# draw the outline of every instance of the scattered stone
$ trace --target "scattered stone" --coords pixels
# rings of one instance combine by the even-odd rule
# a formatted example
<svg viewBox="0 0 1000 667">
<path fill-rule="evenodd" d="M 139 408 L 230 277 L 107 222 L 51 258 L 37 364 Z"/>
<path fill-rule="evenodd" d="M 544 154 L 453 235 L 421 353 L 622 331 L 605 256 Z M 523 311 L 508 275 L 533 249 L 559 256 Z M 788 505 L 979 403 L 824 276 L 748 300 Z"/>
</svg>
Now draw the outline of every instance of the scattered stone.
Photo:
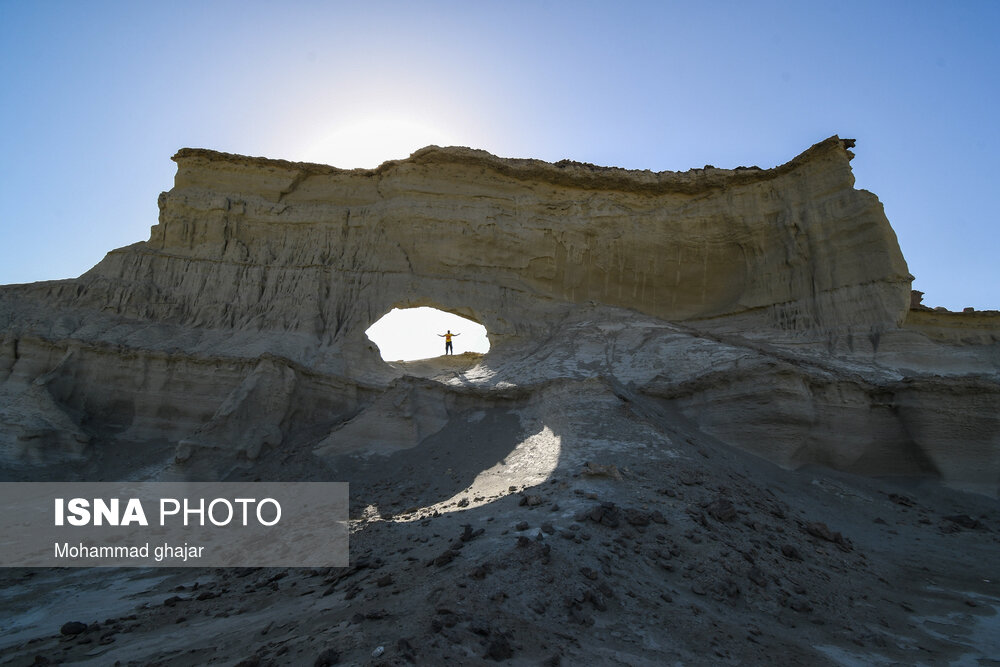
<svg viewBox="0 0 1000 667">
<path fill-rule="evenodd" d="M 591 462 L 585 462 L 582 474 L 593 477 L 605 477 L 619 481 L 623 480 L 621 473 L 615 465 L 611 464 L 598 464 Z"/>
<path fill-rule="evenodd" d="M 457 506 L 457 507 L 462 508 L 466 507 L 469 505 L 469 501 L 468 497 L 464 497 L 458 501 Z"/>
<path fill-rule="evenodd" d="M 802 598 L 796 598 L 789 603 L 789 607 L 795 611 L 802 613 L 806 613 L 812 611 L 812 607 L 808 601 Z"/>
<path fill-rule="evenodd" d="M 542 524 L 541 529 L 543 532 L 550 535 L 555 533 L 556 531 L 554 527 L 551 523 L 545 522 L 547 523 Z"/>
<path fill-rule="evenodd" d="M 70 621 L 61 626 L 60 633 L 65 636 L 71 636 L 78 635 L 86 631 L 88 628 L 87 624 L 77 621 Z"/>
<path fill-rule="evenodd" d="M 805 525 L 805 530 L 808 534 L 833 543 L 837 545 L 842 551 L 849 552 L 853 550 L 853 546 L 849 540 L 840 533 L 831 530 L 823 523 L 819 522 L 816 522 Z"/>
<path fill-rule="evenodd" d="M 955 515 L 943 517 L 945 520 L 967 529 L 978 530 L 986 530 L 986 526 L 980 521 L 965 514 Z"/>
<path fill-rule="evenodd" d="M 523 531 L 528 529 L 529 525 L 527 521 L 522 521 L 517 524 L 516 523 L 515 529 L 518 531 Z"/>
<path fill-rule="evenodd" d="M 607 604 L 604 596 L 600 593 L 596 591 L 587 591 L 587 598 L 596 611 L 607 611 Z"/>
<path fill-rule="evenodd" d="M 890 493 L 888 496 L 889 500 L 899 505 L 906 507 L 914 507 L 914 501 L 908 497 L 898 494 L 894 493 Z"/>
<path fill-rule="evenodd" d="M 586 516 L 589 520 L 611 528 L 617 528 L 620 524 L 619 511 L 615 504 L 606 502 L 594 507 Z"/>
<path fill-rule="evenodd" d="M 639 510 L 631 508 L 628 508 L 624 510 L 625 519 L 628 524 L 634 526 L 648 526 L 650 522 L 650 516 Z"/>
<path fill-rule="evenodd" d="M 437 567 L 441 567 L 449 563 L 457 556 L 459 552 L 453 549 L 449 549 L 428 563 L 429 565 L 433 565 Z"/>
<path fill-rule="evenodd" d="M 752 582 L 761 587 L 766 587 L 767 583 L 767 579 L 765 574 L 758 566 L 753 566 L 748 573 L 748 577 Z"/>
<path fill-rule="evenodd" d="M 404 638 L 397 639 L 396 648 L 397 650 L 402 657 L 409 662 L 415 662 L 415 655 L 416 651 L 408 639 Z"/>
<path fill-rule="evenodd" d="M 434 632 L 439 632 L 444 628 L 451 628 L 457 625 L 461 618 L 456 614 L 448 610 L 442 609 L 438 609 L 437 614 L 431 621 L 431 627 Z"/>
<path fill-rule="evenodd" d="M 463 532 L 459 539 L 462 543 L 468 542 L 484 534 L 486 529 L 482 528 L 473 530 L 470 524 L 465 524 L 463 527 Z"/>
<path fill-rule="evenodd" d="M 784 556 L 789 559 L 799 561 L 803 560 L 802 556 L 796 547 L 790 544 L 785 544 L 781 546 L 781 551 Z"/>
<path fill-rule="evenodd" d="M 683 485 L 688 486 L 700 485 L 702 482 L 699 477 L 692 473 L 686 471 L 680 475 L 679 480 Z"/>
<path fill-rule="evenodd" d="M 584 626 L 590 626 L 595 623 L 595 619 L 592 616 L 586 615 L 578 605 L 573 605 L 569 611 L 569 619 L 574 622 Z"/>
<path fill-rule="evenodd" d="M 376 580 L 376 585 L 381 588 L 391 585 L 393 582 L 393 577 L 391 573 L 384 575 Z"/>
<path fill-rule="evenodd" d="M 319 654 L 314 663 L 314 667 L 331 667 L 338 664 L 340 660 L 340 654 L 336 649 L 328 648 Z"/>
<path fill-rule="evenodd" d="M 492 638 L 487 648 L 485 657 L 499 662 L 505 660 L 510 659 L 514 653 L 513 649 L 508 639 L 503 634 L 498 634 Z"/>
<path fill-rule="evenodd" d="M 730 500 L 723 498 L 719 498 L 709 504 L 706 508 L 709 515 L 715 519 L 722 522 L 730 522 L 737 518 L 737 510 Z"/>
<path fill-rule="evenodd" d="M 731 599 L 739 597 L 741 592 L 739 586 L 733 581 L 729 579 L 721 582 L 714 587 L 714 598 L 719 601 L 724 600 L 728 598 Z"/>
<path fill-rule="evenodd" d="M 482 636 L 490 636 L 492 629 L 488 619 L 482 617 L 472 618 L 469 624 L 469 630 L 475 634 Z"/>
</svg>

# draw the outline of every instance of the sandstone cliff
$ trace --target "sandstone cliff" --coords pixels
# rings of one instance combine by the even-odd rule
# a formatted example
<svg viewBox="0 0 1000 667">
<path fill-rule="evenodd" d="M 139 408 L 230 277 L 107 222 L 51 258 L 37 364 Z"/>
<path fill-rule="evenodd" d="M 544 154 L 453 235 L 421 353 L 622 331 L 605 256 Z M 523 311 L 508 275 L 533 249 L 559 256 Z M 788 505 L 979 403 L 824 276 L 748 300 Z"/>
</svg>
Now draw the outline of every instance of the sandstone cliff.
<svg viewBox="0 0 1000 667">
<path fill-rule="evenodd" d="M 640 172 L 575 163 L 504 159 L 471 149 L 430 147 L 374 170 L 351 170 L 190 149 L 178 151 L 175 187 L 160 196 L 160 218 L 147 241 L 116 250 L 79 279 L 0 288 L 0 388 L 3 398 L 0 456 L 11 476 L 31 477 L 43 466 L 71 462 L 76 475 L 112 475 L 141 469 L 154 476 L 224 477 L 257 465 L 267 475 L 311 474 L 336 478 L 358 450 L 403 451 L 467 422 L 484 409 L 524 410 L 545 387 L 601 385 L 610 405 L 630 405 L 665 434 L 690 424 L 700 436 L 740 447 L 787 467 L 818 463 L 861 473 L 929 475 L 995 495 L 1000 487 L 1000 328 L 994 320 L 939 322 L 909 309 L 911 277 L 876 196 L 854 188 L 849 141 L 831 137 L 777 168 L 697 169 L 682 173 Z M 468 369 L 384 364 L 363 331 L 392 307 L 431 305 L 484 323 L 491 335 L 492 351 Z M 564 442 L 586 437 L 588 424 L 565 425 Z M 311 463 L 293 472 L 276 464 L 292 455 Z M 534 414 L 541 423 L 558 419 L 555 414 Z"/>
<path fill-rule="evenodd" d="M 350 336 L 395 305 L 436 304 L 479 320 L 496 336 L 537 335 L 575 305 L 593 302 L 626 308 L 671 321 L 742 316 L 743 326 L 792 330 L 895 327 L 903 321 L 909 299 L 909 277 L 893 233 L 875 196 L 853 189 L 849 150 L 833 137 L 776 169 L 702 169 L 681 173 L 633 172 L 572 163 L 548 164 L 530 160 L 504 160 L 477 150 L 429 148 L 373 171 L 349 171 L 186 149 L 178 152 L 176 186 L 160 199 L 161 217 L 148 242 L 113 252 L 85 278 L 115 283 L 91 296 L 92 302 L 120 314 L 179 324 L 303 332 L 324 342 Z"/>
</svg>

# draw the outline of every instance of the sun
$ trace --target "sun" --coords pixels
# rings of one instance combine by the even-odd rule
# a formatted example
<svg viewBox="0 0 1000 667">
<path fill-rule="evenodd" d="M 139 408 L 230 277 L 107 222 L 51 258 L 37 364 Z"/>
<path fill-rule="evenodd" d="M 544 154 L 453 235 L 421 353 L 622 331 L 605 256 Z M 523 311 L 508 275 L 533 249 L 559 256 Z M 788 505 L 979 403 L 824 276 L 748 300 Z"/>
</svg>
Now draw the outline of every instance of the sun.
<svg viewBox="0 0 1000 667">
<path fill-rule="evenodd" d="M 426 124 L 407 119 L 391 117 L 378 117 L 350 122 L 340 126 L 308 150 L 308 160 L 332 165 L 339 168 L 374 168 L 386 161 L 408 157 L 414 151 L 428 145 L 450 146 L 457 143 L 452 133 Z"/>
</svg>

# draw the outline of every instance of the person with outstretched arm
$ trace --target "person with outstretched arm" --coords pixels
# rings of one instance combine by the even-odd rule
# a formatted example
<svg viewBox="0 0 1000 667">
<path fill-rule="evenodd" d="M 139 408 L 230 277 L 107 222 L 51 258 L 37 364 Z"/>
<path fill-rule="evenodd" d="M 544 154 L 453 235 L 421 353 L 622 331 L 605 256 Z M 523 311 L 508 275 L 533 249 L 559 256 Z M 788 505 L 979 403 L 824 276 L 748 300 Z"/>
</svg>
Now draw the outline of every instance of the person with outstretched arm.
<svg viewBox="0 0 1000 667">
<path fill-rule="evenodd" d="M 439 337 L 445 337 L 445 354 L 454 354 L 453 351 L 452 337 L 460 335 L 459 333 L 452 333 L 449 328 L 445 334 L 439 334 L 438 333 Z"/>
</svg>

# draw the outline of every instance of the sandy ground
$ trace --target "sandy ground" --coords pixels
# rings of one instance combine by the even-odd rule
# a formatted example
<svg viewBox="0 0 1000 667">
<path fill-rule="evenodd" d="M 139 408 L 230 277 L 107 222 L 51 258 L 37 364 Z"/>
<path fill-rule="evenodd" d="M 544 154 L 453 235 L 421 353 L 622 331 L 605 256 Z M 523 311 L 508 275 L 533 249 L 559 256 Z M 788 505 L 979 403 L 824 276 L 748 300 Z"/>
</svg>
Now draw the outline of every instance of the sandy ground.
<svg viewBox="0 0 1000 667">
<path fill-rule="evenodd" d="M 818 469 L 787 471 L 730 448 L 695 430 L 660 406 L 632 404 L 597 381 L 561 384 L 523 401 L 468 411 L 416 447 L 386 456 L 346 456 L 335 462 L 313 460 L 307 438 L 229 478 L 326 479 L 352 483 L 351 567 L 342 569 L 69 569 L 0 571 L 0 664 L 161 665 L 477 665 L 725 665 L 1000 665 L 1000 505 L 996 499 L 950 490 L 930 480 L 869 479 Z M 60 634 L 65 623 L 79 621 L 76 634 Z"/>
</svg>

